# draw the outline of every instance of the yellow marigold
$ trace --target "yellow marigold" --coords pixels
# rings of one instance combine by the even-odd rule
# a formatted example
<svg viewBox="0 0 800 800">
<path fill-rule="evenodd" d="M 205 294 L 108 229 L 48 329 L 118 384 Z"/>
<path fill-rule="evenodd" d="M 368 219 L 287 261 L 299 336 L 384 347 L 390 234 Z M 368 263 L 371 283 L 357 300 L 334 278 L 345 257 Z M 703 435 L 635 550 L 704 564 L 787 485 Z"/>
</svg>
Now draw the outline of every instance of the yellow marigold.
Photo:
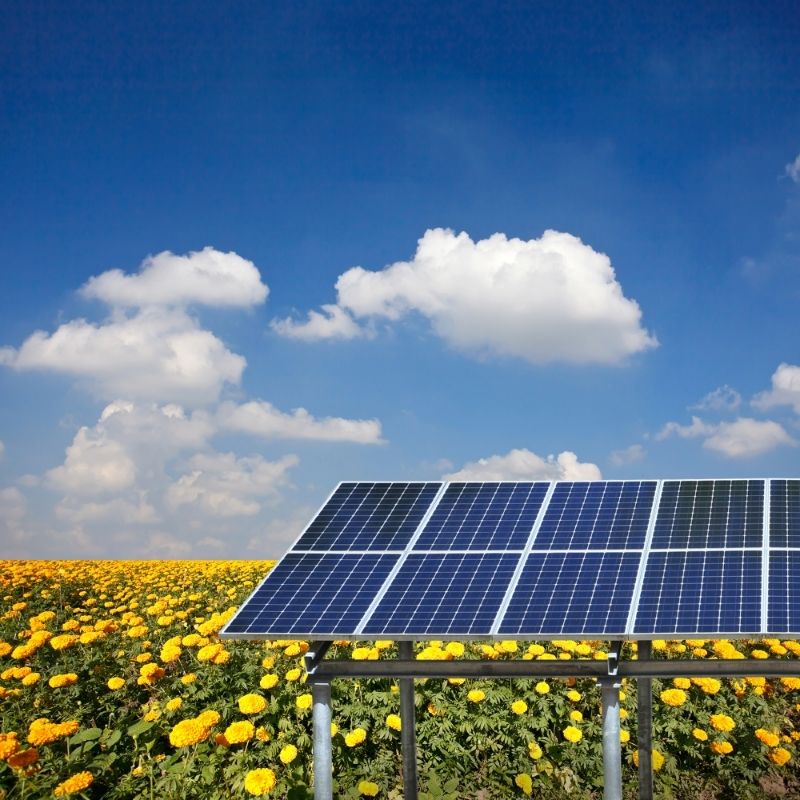
<svg viewBox="0 0 800 800">
<path fill-rule="evenodd" d="M 370 781 L 363 780 L 359 782 L 358 787 L 357 786 L 360 795 L 368 797 L 374 797 L 378 795 L 380 788 L 378 784 Z"/>
<path fill-rule="evenodd" d="M 574 689 L 570 689 L 566 695 L 569 700 L 573 702 L 579 702 L 582 698 L 582 694 Z"/>
<path fill-rule="evenodd" d="M 692 682 L 701 689 L 704 693 L 712 695 L 717 694 L 720 690 L 722 685 L 720 680 L 709 677 L 703 677 L 701 678 L 693 678 Z"/>
<path fill-rule="evenodd" d="M 181 677 L 181 683 L 185 685 L 192 683 L 196 680 L 196 673 L 187 673 Z"/>
<path fill-rule="evenodd" d="M 209 728 L 214 726 L 219 723 L 221 717 L 220 713 L 214 710 L 205 710 L 198 715 L 197 718 L 202 724 Z"/>
<path fill-rule="evenodd" d="M 630 739 L 630 732 L 624 729 L 620 729 L 620 742 L 624 744 L 625 743 L 627 743 Z"/>
<path fill-rule="evenodd" d="M 537 760 L 542 757 L 543 753 L 542 748 L 535 742 L 528 742 L 528 752 L 531 759 Z"/>
<path fill-rule="evenodd" d="M 209 726 L 204 725 L 199 719 L 195 718 L 181 721 L 174 726 L 169 735 L 169 740 L 173 747 L 184 747 L 193 745 L 206 740 L 210 734 Z"/>
<path fill-rule="evenodd" d="M 244 782 L 244 787 L 247 792 L 254 796 L 262 796 L 270 792 L 276 786 L 276 775 L 270 768 L 259 768 L 248 772 Z"/>
<path fill-rule="evenodd" d="M 578 655 L 585 656 L 589 655 L 592 651 L 591 646 L 585 643 L 580 643 L 576 646 L 575 651 Z"/>
<path fill-rule="evenodd" d="M 180 647 L 175 646 L 165 645 L 160 652 L 160 660 L 164 663 L 172 663 L 180 658 L 182 651 Z"/>
<path fill-rule="evenodd" d="M 527 773 L 522 773 L 515 776 L 515 785 L 522 790 L 524 794 L 530 796 L 532 792 L 533 783 L 531 775 Z"/>
<path fill-rule="evenodd" d="M 75 645 L 78 641 L 78 637 L 71 634 L 61 634 L 63 635 L 54 636 L 49 643 L 52 648 L 57 651 L 65 650 Z"/>
<path fill-rule="evenodd" d="M 362 728 L 358 727 L 345 735 L 345 744 L 349 747 L 354 747 L 363 743 L 366 739 L 366 731 Z"/>
<path fill-rule="evenodd" d="M 733 751 L 733 747 L 731 743 L 726 741 L 715 741 L 710 744 L 710 748 L 715 754 L 720 755 L 727 755 Z"/>
<path fill-rule="evenodd" d="M 390 728 L 396 731 L 400 731 L 402 727 L 402 724 L 400 716 L 396 714 L 389 714 L 386 718 L 386 725 Z"/>
<path fill-rule="evenodd" d="M 712 714 L 710 718 L 711 725 L 715 730 L 723 732 L 729 732 L 735 728 L 735 721 L 730 716 L 723 714 Z"/>
<path fill-rule="evenodd" d="M 541 681 L 536 684 L 534 688 L 537 693 L 541 695 L 546 694 L 550 692 L 550 687 L 548 683 L 544 681 Z"/>
<path fill-rule="evenodd" d="M 41 678 L 41 674 L 37 672 L 32 672 L 22 678 L 22 685 L 27 686 L 35 685 Z"/>
<path fill-rule="evenodd" d="M 66 796 L 83 791 L 91 785 L 94 779 L 92 774 L 87 771 L 83 771 L 72 776 L 55 787 L 54 792 L 54 796 L 59 797 Z"/>
<path fill-rule="evenodd" d="M 8 643 L 0 640 L 0 657 L 4 657 L 8 655 L 13 650 L 12 646 Z"/>
<path fill-rule="evenodd" d="M 780 742 L 780 737 L 777 733 L 759 727 L 755 732 L 756 737 L 764 744 L 770 747 L 776 747 Z"/>
<path fill-rule="evenodd" d="M 447 643 L 445 647 L 445 651 L 449 654 L 455 657 L 460 657 L 464 655 L 465 649 L 464 645 L 459 642 L 452 641 Z"/>
<path fill-rule="evenodd" d="M 286 672 L 284 676 L 286 680 L 291 682 L 296 681 L 301 677 L 302 672 L 300 668 L 293 668 Z"/>
<path fill-rule="evenodd" d="M 125 684 L 125 680 L 120 677 L 111 677 L 107 683 L 107 687 L 112 691 L 116 691 L 122 688 Z"/>
<path fill-rule="evenodd" d="M 667 705 L 675 707 L 683 705 L 686 701 L 687 697 L 686 693 L 680 689 L 665 689 L 660 694 L 660 699 Z"/>
<path fill-rule="evenodd" d="M 231 723 L 226 729 L 223 735 L 229 744 L 240 744 L 251 740 L 255 734 L 255 729 L 253 725 L 250 721 L 245 720 Z"/>
<path fill-rule="evenodd" d="M 800 690 L 800 678 L 796 677 L 784 677 L 780 679 L 781 684 L 788 690 Z"/>
<path fill-rule="evenodd" d="M 365 660 L 369 659 L 370 653 L 372 648 L 368 647 L 355 647 L 351 653 L 353 660 Z"/>
<path fill-rule="evenodd" d="M 251 693 L 243 696 L 238 699 L 238 706 L 241 713 L 246 714 L 257 714 L 261 712 L 266 708 L 267 704 L 266 700 L 260 695 Z"/>
<path fill-rule="evenodd" d="M 583 715 L 581 711 L 577 710 L 572 710 L 569 714 L 570 719 L 575 722 L 583 722 Z"/>
<path fill-rule="evenodd" d="M 202 662 L 210 661 L 223 649 L 223 645 L 219 643 L 213 643 L 203 647 L 197 651 L 197 659 Z"/>
<path fill-rule="evenodd" d="M 470 702 L 478 703 L 484 700 L 486 695 L 482 690 L 477 689 L 473 689 L 468 692 L 467 697 Z"/>
<path fill-rule="evenodd" d="M 230 651 L 222 649 L 212 658 L 212 663 L 216 665 L 222 665 L 227 663 L 230 659 L 231 655 Z"/>
<path fill-rule="evenodd" d="M 573 726 L 567 726 L 562 732 L 565 739 L 573 743 L 576 743 L 581 740 L 583 735 L 581 731 L 577 728 Z"/>
<path fill-rule="evenodd" d="M 335 722 L 331 722 L 330 729 L 331 733 L 331 737 L 335 737 L 337 734 L 339 730 L 338 726 Z"/>
<path fill-rule="evenodd" d="M 6 760 L 20 750 L 17 732 L 11 732 L 9 733 L 0 733 L 0 761 Z"/>
<path fill-rule="evenodd" d="M 689 689 L 691 685 L 691 681 L 689 679 L 682 677 L 678 677 L 672 680 L 673 685 L 675 688 L 684 690 Z"/>
<path fill-rule="evenodd" d="M 663 767 L 664 761 L 663 755 L 657 750 L 653 749 L 651 752 L 651 765 L 654 771 L 658 771 Z M 638 750 L 634 750 L 632 757 L 634 765 L 638 767 L 639 763 L 639 755 Z"/>
<path fill-rule="evenodd" d="M 521 715 L 527 712 L 528 708 L 527 704 L 522 700 L 515 700 L 511 705 L 511 709 L 514 714 Z"/>
<path fill-rule="evenodd" d="M 769 655 L 766 651 L 757 648 L 752 650 L 750 654 L 752 658 L 761 659 L 768 659 Z"/>
<path fill-rule="evenodd" d="M 138 663 L 146 663 L 152 661 L 152 654 L 149 652 L 143 652 L 134 657 L 134 661 Z"/>
<path fill-rule="evenodd" d="M 791 758 L 791 752 L 782 747 L 779 747 L 769 753 L 768 758 L 774 763 L 781 766 L 787 763 Z"/>
<path fill-rule="evenodd" d="M 279 676 L 273 673 L 269 673 L 261 677 L 260 684 L 259 684 L 262 689 L 268 690 L 274 688 L 279 682 Z"/>
<path fill-rule="evenodd" d="M 300 710 L 307 710 L 312 707 L 313 701 L 312 694 L 308 693 L 303 693 L 305 694 L 298 695 L 296 699 L 296 707 Z"/>
<path fill-rule="evenodd" d="M 66 673 L 64 674 L 59 674 L 54 676 L 49 679 L 48 683 L 51 688 L 61 688 L 75 684 L 78 680 L 78 676 L 74 673 Z"/>
<path fill-rule="evenodd" d="M 698 728 L 694 728 L 692 732 L 693 737 L 699 741 L 703 741 L 703 742 L 708 740 L 708 734 L 705 730 Z"/>
<path fill-rule="evenodd" d="M 288 764 L 295 760 L 298 754 L 297 747 L 291 744 L 286 744 L 281 750 L 279 754 L 279 758 L 282 763 Z"/>
<path fill-rule="evenodd" d="M 165 705 L 166 711 L 171 712 L 179 709 L 182 707 L 183 701 L 181 697 L 177 697 L 169 700 Z"/>
<path fill-rule="evenodd" d="M 269 733 L 264 726 L 259 726 L 255 731 L 255 736 L 258 741 L 265 742 L 270 741 L 271 738 Z"/>
<path fill-rule="evenodd" d="M 14 769 L 23 770 L 35 763 L 39 760 L 39 752 L 34 746 L 25 750 L 21 750 L 10 756 L 7 760 L 8 765 Z"/>
</svg>

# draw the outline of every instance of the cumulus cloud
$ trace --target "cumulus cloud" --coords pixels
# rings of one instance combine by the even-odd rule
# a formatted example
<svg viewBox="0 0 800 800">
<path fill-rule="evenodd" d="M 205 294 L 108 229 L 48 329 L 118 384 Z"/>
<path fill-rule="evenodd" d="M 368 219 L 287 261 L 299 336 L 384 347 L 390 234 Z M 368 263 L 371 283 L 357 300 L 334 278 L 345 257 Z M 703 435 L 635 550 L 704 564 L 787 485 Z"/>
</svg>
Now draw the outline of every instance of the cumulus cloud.
<svg viewBox="0 0 800 800">
<path fill-rule="evenodd" d="M 6 546 L 10 546 L 12 542 L 17 543 L 21 542 L 24 537 L 23 523 L 27 513 L 27 500 L 21 491 L 15 487 L 0 488 L 0 539 Z M 16 557 L 11 552 L 5 551 L 4 557 Z"/>
<path fill-rule="evenodd" d="M 381 437 L 381 423 L 376 419 L 358 420 L 335 417 L 316 418 L 303 408 L 294 409 L 291 413 L 283 413 L 266 401 L 251 401 L 238 405 L 231 402 L 222 403 L 219 408 L 217 418 L 222 428 L 268 438 L 299 439 L 336 442 L 351 442 L 363 444 L 380 444 L 385 442 Z"/>
<path fill-rule="evenodd" d="M 772 385 L 771 389 L 757 394 L 752 401 L 753 406 L 760 409 L 767 409 L 777 406 L 787 405 L 792 407 L 796 413 L 800 414 L 800 366 L 781 363 L 773 374 L 771 381 Z"/>
<path fill-rule="evenodd" d="M 793 162 L 788 163 L 785 167 L 785 173 L 790 179 L 796 183 L 800 183 L 800 153 L 794 160 Z"/>
<path fill-rule="evenodd" d="M 697 403 L 689 407 L 692 410 L 706 410 L 720 412 L 737 410 L 741 404 L 741 395 L 734 389 L 726 384 L 710 392 L 706 395 Z"/>
<path fill-rule="evenodd" d="M 668 422 L 654 438 L 660 441 L 675 435 L 682 438 L 703 438 L 703 447 L 731 458 L 740 458 L 757 456 L 784 445 L 796 445 L 795 441 L 778 422 L 767 420 L 758 420 L 746 417 L 740 417 L 733 421 L 714 424 L 707 423 L 694 416 L 690 425 L 681 425 L 675 422 Z"/>
<path fill-rule="evenodd" d="M 341 335 L 343 329 L 355 336 L 351 321 L 396 321 L 415 313 L 426 317 L 436 335 L 455 348 L 478 356 L 495 355 L 518 357 L 534 363 L 557 362 L 619 364 L 632 355 L 656 346 L 657 340 L 641 326 L 641 310 L 636 301 L 625 297 L 609 258 L 570 234 L 549 230 L 541 238 L 526 241 L 497 234 L 475 243 L 465 232 L 456 235 L 452 230 L 429 229 L 420 240 L 412 260 L 397 262 L 375 272 L 355 266 L 340 276 L 336 284 L 337 305 L 324 307 L 327 318 L 313 311 L 306 322 L 278 321 L 273 324 L 278 333 L 311 340 Z"/>
<path fill-rule="evenodd" d="M 197 454 L 189 460 L 189 471 L 169 487 L 166 496 L 167 505 L 173 510 L 189 504 L 203 513 L 218 517 L 249 516 L 256 514 L 261 510 L 261 499 L 277 496 L 280 490 L 289 485 L 288 471 L 299 463 L 297 456 L 289 455 L 271 463 L 260 456 L 238 458 L 232 453 L 214 453 L 210 454 Z"/>
<path fill-rule="evenodd" d="M 459 481 L 492 481 L 513 480 L 517 481 L 536 480 L 598 480 L 602 478 L 600 469 L 594 463 L 581 463 L 575 453 L 565 450 L 557 456 L 549 455 L 544 458 L 527 449 L 513 449 L 504 455 L 494 455 L 466 463 L 460 470 L 444 475 L 442 480 Z"/>
<path fill-rule="evenodd" d="M 612 451 L 609 456 L 609 462 L 615 466 L 622 466 L 638 462 L 645 458 L 646 452 L 642 445 L 638 444 L 633 444 L 628 447 Z"/>
<path fill-rule="evenodd" d="M 342 339 L 347 340 L 372 335 L 369 330 L 361 327 L 346 310 L 335 304 L 323 304 L 320 312 L 313 310 L 309 311 L 306 320 L 302 322 L 298 322 L 290 318 L 279 320 L 273 320 L 270 324 L 273 330 L 285 337 L 308 341 L 313 341 L 323 339 Z"/>
<path fill-rule="evenodd" d="M 160 521 L 160 517 L 154 506 L 147 501 L 145 493 L 139 493 L 138 499 L 134 501 L 119 497 L 103 502 L 92 501 L 86 502 L 76 502 L 74 498 L 65 498 L 56 507 L 55 511 L 57 516 L 74 524 L 80 524 L 104 522 L 116 525 L 150 525 Z"/>
<path fill-rule="evenodd" d="M 91 278 L 80 291 L 84 296 L 101 300 L 111 306 L 122 308 L 160 305 L 183 306 L 194 304 L 218 307 L 247 307 L 263 303 L 269 291 L 254 263 L 233 252 L 221 252 L 209 246 L 200 251 L 181 255 L 166 251 L 144 259 L 137 274 L 127 275 L 117 268 Z"/>
</svg>

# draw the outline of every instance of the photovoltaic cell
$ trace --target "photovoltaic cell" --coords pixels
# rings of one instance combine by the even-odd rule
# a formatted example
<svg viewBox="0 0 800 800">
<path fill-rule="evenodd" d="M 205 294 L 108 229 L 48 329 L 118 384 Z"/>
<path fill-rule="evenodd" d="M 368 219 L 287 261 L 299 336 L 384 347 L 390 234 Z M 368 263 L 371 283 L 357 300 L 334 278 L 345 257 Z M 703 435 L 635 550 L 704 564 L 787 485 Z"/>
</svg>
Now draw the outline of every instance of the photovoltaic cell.
<svg viewBox="0 0 800 800">
<path fill-rule="evenodd" d="M 651 548 L 656 549 L 761 547 L 763 532 L 764 480 L 759 480 L 664 481 Z"/>
<path fill-rule="evenodd" d="M 623 635 L 640 559 L 640 553 L 631 553 L 600 551 L 579 552 L 532 552 L 527 559 L 499 629 L 499 633 L 507 636 L 544 635 L 560 636 L 564 634 Z"/>
<path fill-rule="evenodd" d="M 448 487 L 414 546 L 414 550 L 452 549 L 457 550 L 520 550 L 524 549 L 549 485 L 545 482 L 495 483 L 452 483 Z"/>
<path fill-rule="evenodd" d="M 683 634 L 706 633 L 735 634 L 759 633 L 761 628 L 761 551 L 692 550 L 676 551 L 661 551 L 649 553 L 634 628 L 634 633 Z"/>
<path fill-rule="evenodd" d="M 770 632 L 795 636 L 800 634 L 800 591 L 800 550 L 775 550 L 770 552 L 768 611 L 768 628 Z"/>
<path fill-rule="evenodd" d="M 341 484 L 292 549 L 296 551 L 323 550 L 401 550 L 406 547 L 441 486 L 439 482 L 417 483 L 351 483 Z"/>
<path fill-rule="evenodd" d="M 389 631 L 393 634 L 447 635 L 488 635 L 519 559 L 519 554 L 487 553 L 410 553 L 364 628 L 363 635 L 379 635 Z"/>
<path fill-rule="evenodd" d="M 228 635 L 251 634 L 298 637 L 314 634 L 351 635 L 399 558 L 397 554 L 341 554 L 297 553 L 289 552 L 273 569 L 251 598 L 228 624 L 223 632 Z"/>
<path fill-rule="evenodd" d="M 800 480 L 779 480 L 773 479 L 771 483 L 770 498 L 770 546 L 775 547 L 800 547 Z"/>
<path fill-rule="evenodd" d="M 656 481 L 598 482 L 559 482 L 555 488 L 533 546 L 533 550 L 598 549 L 641 549 L 644 543 L 656 488 Z"/>
</svg>

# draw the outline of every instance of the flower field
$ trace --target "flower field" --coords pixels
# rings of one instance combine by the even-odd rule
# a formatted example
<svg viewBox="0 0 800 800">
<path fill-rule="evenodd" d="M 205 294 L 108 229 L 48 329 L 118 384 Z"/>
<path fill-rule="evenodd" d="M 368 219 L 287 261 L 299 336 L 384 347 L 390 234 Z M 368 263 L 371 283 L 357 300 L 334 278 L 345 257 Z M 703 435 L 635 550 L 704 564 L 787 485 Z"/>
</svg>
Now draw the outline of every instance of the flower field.
<svg viewBox="0 0 800 800">
<path fill-rule="evenodd" d="M 0 562 L 0 798 L 235 798 L 264 797 L 300 800 L 311 796 L 311 695 L 302 670 L 303 641 L 219 642 L 216 633 L 273 562 L 5 562 Z M 431 680 L 416 682 L 421 798 L 594 798 L 602 796 L 600 694 L 592 680 L 499 681 Z M 727 798 L 800 797 L 796 750 L 800 732 L 800 678 L 766 679 L 756 677 L 728 680 L 682 678 L 654 683 L 654 761 L 657 796 L 711 800 Z M 332 734 L 336 797 L 401 798 L 399 688 L 388 680 L 334 682 Z M 553 641 L 545 644 L 428 642 L 417 646 L 418 659 L 555 659 L 606 658 L 602 642 Z M 654 642 L 661 657 L 685 659 L 724 658 L 797 659 L 800 645 L 792 640 Z M 626 796 L 636 796 L 636 743 L 635 684 L 622 689 L 624 779 Z M 335 645 L 327 657 L 378 659 L 395 656 L 391 641 Z"/>
</svg>

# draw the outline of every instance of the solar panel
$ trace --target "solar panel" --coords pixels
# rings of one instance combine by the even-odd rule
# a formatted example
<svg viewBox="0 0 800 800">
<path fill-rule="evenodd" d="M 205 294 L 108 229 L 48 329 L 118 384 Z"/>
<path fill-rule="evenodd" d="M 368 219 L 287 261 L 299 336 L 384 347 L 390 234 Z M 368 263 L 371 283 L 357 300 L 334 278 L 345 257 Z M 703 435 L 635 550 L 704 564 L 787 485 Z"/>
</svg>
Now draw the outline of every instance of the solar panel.
<svg viewBox="0 0 800 800">
<path fill-rule="evenodd" d="M 403 550 L 407 545 L 442 484 L 437 482 L 417 483 L 383 483 L 342 483 L 293 547 L 295 551 L 362 550 Z"/>
<path fill-rule="evenodd" d="M 411 553 L 406 559 L 375 610 L 361 632 L 366 635 L 397 634 L 418 634 L 422 636 L 455 635 L 488 635 L 519 559 L 519 554 L 489 553 Z"/>
<path fill-rule="evenodd" d="M 800 633 L 800 595 L 797 590 L 800 585 L 800 550 L 773 550 L 770 554 L 768 611 L 768 627 L 770 632 L 795 636 Z"/>
<path fill-rule="evenodd" d="M 643 546 L 656 488 L 656 481 L 561 482 L 556 486 L 540 529 L 532 547 L 536 550 L 602 549 L 639 549 Z"/>
<path fill-rule="evenodd" d="M 770 546 L 775 547 L 800 547 L 800 480 L 772 480 L 770 490 Z"/>
<path fill-rule="evenodd" d="M 532 482 L 508 483 L 450 483 L 414 547 L 415 550 L 453 549 L 462 550 L 522 550 L 526 544 L 549 485 L 547 482 Z"/>
</svg>

